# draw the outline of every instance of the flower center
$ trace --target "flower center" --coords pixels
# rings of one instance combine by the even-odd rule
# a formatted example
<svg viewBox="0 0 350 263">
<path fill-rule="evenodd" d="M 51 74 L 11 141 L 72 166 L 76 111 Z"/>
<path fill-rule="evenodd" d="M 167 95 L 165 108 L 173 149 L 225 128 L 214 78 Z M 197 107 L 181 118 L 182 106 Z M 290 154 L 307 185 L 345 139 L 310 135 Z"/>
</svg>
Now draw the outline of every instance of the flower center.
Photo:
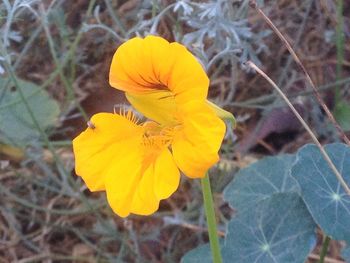
<svg viewBox="0 0 350 263">
<path fill-rule="evenodd" d="M 142 145 L 144 148 L 144 154 L 142 166 L 142 170 L 144 171 L 156 160 L 159 155 L 161 151 L 170 146 L 173 140 L 174 136 L 180 125 L 176 126 L 162 126 L 155 122 L 151 121 L 146 121 L 143 125 L 144 131 L 142 141 Z"/>
<path fill-rule="evenodd" d="M 168 147 L 172 142 L 174 135 L 174 134 L 180 125 L 173 125 L 163 126 L 158 124 L 158 123 L 152 121 L 148 121 L 143 124 L 144 129 L 143 142 L 143 144 L 147 147 L 151 147 L 156 149 L 160 149 L 164 147 Z"/>
</svg>

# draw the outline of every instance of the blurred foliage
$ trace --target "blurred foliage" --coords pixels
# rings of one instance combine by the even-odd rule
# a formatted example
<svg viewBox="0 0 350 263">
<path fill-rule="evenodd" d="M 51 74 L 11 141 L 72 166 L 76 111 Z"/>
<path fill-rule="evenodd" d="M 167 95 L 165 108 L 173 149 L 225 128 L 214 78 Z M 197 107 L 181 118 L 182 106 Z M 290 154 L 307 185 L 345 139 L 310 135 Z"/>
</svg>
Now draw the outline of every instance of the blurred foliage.
<svg viewBox="0 0 350 263">
<path fill-rule="evenodd" d="M 0 89 L 3 93 L 0 103 L 0 141 L 6 144 L 21 146 L 32 145 L 32 141 L 40 138 L 40 130 L 43 130 L 56 123 L 59 112 L 59 108 L 58 103 L 50 98 L 46 91 L 32 83 L 18 79 L 15 79 L 13 82 L 9 79 L 3 77 L 0 81 Z M 35 116 L 35 121 L 33 120 L 32 116 Z M 40 124 L 40 127 L 35 126 Z"/>
</svg>

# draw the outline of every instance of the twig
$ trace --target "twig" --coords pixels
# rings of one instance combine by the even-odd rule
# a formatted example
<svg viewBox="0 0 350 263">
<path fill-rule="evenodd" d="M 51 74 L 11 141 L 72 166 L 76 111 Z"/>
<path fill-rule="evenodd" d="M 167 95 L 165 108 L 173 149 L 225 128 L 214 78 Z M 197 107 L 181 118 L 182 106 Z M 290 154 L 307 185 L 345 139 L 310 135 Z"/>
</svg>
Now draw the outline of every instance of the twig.
<svg viewBox="0 0 350 263">
<path fill-rule="evenodd" d="M 325 263 L 346 263 L 346 262 L 342 260 L 338 260 L 327 257 L 325 257 Z M 310 254 L 308 257 L 308 258 L 316 260 L 318 260 L 321 258 L 318 255 L 314 254 Z"/>
<path fill-rule="evenodd" d="M 327 162 L 347 194 L 350 195 L 350 189 L 344 180 L 342 176 L 335 166 L 327 153 L 324 149 L 311 129 L 298 112 L 283 92 L 275 83 L 272 79 L 257 66 L 253 63 L 253 62 L 249 61 L 245 63 L 245 64 L 250 67 L 256 71 L 270 83 L 276 90 L 285 101 L 290 108 L 301 123 L 305 129 L 306 129 L 310 136 L 321 152 L 321 153 L 326 161 Z"/>
<path fill-rule="evenodd" d="M 319 93 L 316 87 L 306 69 L 293 49 L 287 40 L 277 28 L 273 23 L 257 5 L 255 0 L 250 0 L 249 4 L 253 8 L 262 16 L 265 21 L 272 29 L 278 36 L 287 48 L 291 54 L 298 65 L 299 65 L 306 77 L 313 90 L 313 92 L 319 103 L 322 107 L 329 119 L 337 130 L 341 138 L 342 138 L 344 142 L 350 146 L 350 140 L 349 140 L 339 124 L 337 122 L 327 106 L 322 98 Z"/>
<path fill-rule="evenodd" d="M 337 80 L 341 78 L 342 72 L 342 66 L 344 59 L 344 44 L 345 40 L 344 35 L 344 18 L 343 16 L 344 4 L 343 0 L 338 0 L 337 3 L 337 15 L 336 36 L 336 41 L 337 55 L 336 74 L 336 78 Z M 337 85 L 336 89 L 335 104 L 339 103 L 341 101 L 340 94 L 340 85 Z"/>
</svg>

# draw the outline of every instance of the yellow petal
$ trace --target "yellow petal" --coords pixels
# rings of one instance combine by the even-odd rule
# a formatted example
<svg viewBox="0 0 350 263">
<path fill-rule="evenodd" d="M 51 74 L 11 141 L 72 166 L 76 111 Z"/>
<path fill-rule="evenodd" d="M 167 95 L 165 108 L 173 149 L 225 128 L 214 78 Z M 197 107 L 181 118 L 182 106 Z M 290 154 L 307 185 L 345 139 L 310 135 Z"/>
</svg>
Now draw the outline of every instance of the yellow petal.
<svg viewBox="0 0 350 263">
<path fill-rule="evenodd" d="M 132 206 L 132 201 L 136 190 L 142 178 L 142 156 L 143 152 L 138 141 L 128 140 L 121 144 L 119 148 L 122 154 L 116 156 L 112 161 L 106 174 L 104 179 L 108 202 L 114 212 L 123 218 L 130 214 Z"/>
<path fill-rule="evenodd" d="M 141 140 L 143 131 L 141 127 L 121 116 L 115 114 L 105 113 L 100 113 L 95 115 L 90 119 L 95 128 L 88 128 L 73 140 L 73 147 L 75 158 L 75 168 L 77 175 L 81 176 L 88 188 L 92 191 L 99 191 L 105 189 L 104 182 L 104 177 L 114 158 L 120 154 L 120 143 L 129 140 Z"/>
<path fill-rule="evenodd" d="M 180 179 L 180 173 L 171 154 L 168 149 L 164 149 L 157 158 L 154 167 L 154 177 L 155 175 L 154 190 L 155 194 L 158 199 L 164 199 L 168 198 L 171 194 L 175 192 L 179 185 Z"/>
<path fill-rule="evenodd" d="M 154 213 L 158 209 L 160 200 L 165 199 L 175 192 L 178 187 L 180 179 L 180 173 L 175 163 L 171 154 L 167 148 L 166 148 L 158 153 L 158 155 L 145 171 L 135 191 L 132 201 L 131 209 L 131 213 L 142 215 L 148 215 Z"/>
<path fill-rule="evenodd" d="M 202 66 L 194 56 L 182 45 L 178 43 L 174 42 L 170 44 L 170 52 L 174 57 L 172 65 L 168 59 L 166 64 L 168 67 L 168 71 L 166 74 L 168 77 L 168 86 L 171 91 L 175 94 L 175 99 L 177 103 L 183 103 L 187 102 L 191 100 L 205 100 L 208 94 L 209 80 Z"/>
<path fill-rule="evenodd" d="M 178 187 L 180 178 L 180 174 L 166 143 L 162 144 L 165 135 L 159 135 L 161 139 L 157 140 L 157 130 L 158 124 L 150 122 L 148 125 L 139 126 L 133 122 L 133 116 L 129 114 L 122 116 L 114 114 L 104 113 L 94 115 L 91 119 L 92 125 L 73 140 L 73 147 L 76 160 L 76 173 L 81 176 L 91 191 L 106 190 L 107 198 L 108 202 L 115 213 L 122 217 L 126 217 L 131 213 L 142 215 L 148 215 L 154 213 L 158 208 L 160 200 L 169 197 Z M 146 136 L 147 129 L 150 129 L 147 134 Z"/>
<path fill-rule="evenodd" d="M 177 165 L 183 172 L 187 176 L 191 178 L 199 178 L 203 177 L 209 168 L 219 160 L 218 152 L 220 148 L 225 132 L 225 123 L 220 119 L 206 102 L 198 101 L 193 101 L 183 105 L 179 114 L 183 122 L 183 128 L 176 133 L 172 144 L 172 148 L 174 159 Z"/>
<path fill-rule="evenodd" d="M 110 71 L 110 85 L 118 89 L 125 91 L 129 100 L 133 106 L 146 116 L 150 116 L 154 117 L 156 121 L 168 119 L 168 110 L 173 114 L 175 104 L 182 104 L 190 100 L 201 99 L 205 100 L 208 92 L 209 80 L 202 66 L 197 60 L 184 46 L 177 43 L 170 43 L 161 37 L 149 36 L 143 39 L 137 38 L 131 39 L 120 46 L 115 53 L 112 60 Z M 158 114 L 152 114 L 150 110 L 145 105 L 151 104 L 154 110 Z M 171 107 L 167 107 L 165 112 L 164 107 L 169 101 L 169 99 L 175 100 L 170 103 Z M 169 98 L 166 100 L 161 100 L 157 102 L 158 98 Z"/>
<path fill-rule="evenodd" d="M 149 91 L 154 89 L 155 83 L 160 82 L 156 79 L 154 79 L 155 75 L 150 73 L 151 67 L 149 66 L 153 63 L 150 61 L 146 61 L 143 52 L 144 40 L 140 38 L 136 37 L 126 42 L 119 47 L 115 53 L 113 57 L 110 69 L 109 77 L 109 81 L 111 86 L 124 91 L 141 92 Z"/>
<path fill-rule="evenodd" d="M 156 150 L 156 156 L 153 156 L 152 161 L 148 168 L 143 172 L 142 177 L 136 189 L 132 200 L 131 213 L 142 215 L 148 215 L 154 213 L 158 209 L 160 200 L 165 199 L 175 192 L 178 187 L 180 179 L 180 173 L 176 165 L 170 152 L 167 148 L 160 150 Z M 145 148 L 146 152 L 154 150 Z"/>
<path fill-rule="evenodd" d="M 154 169 L 154 165 L 152 164 L 145 170 L 133 196 L 131 206 L 130 212 L 134 214 L 143 215 L 149 215 L 153 213 L 158 209 L 160 200 L 156 197 L 153 189 L 155 182 Z"/>
<path fill-rule="evenodd" d="M 180 176 L 179 171 L 174 162 L 172 156 L 167 148 L 161 149 L 151 146 L 146 146 L 141 143 L 137 143 L 132 140 L 129 140 L 119 146 L 119 148 L 122 154 L 113 159 L 112 163 L 105 177 L 105 182 L 108 202 L 115 213 L 122 217 L 126 217 L 131 213 L 141 215 L 149 215 L 153 213 L 158 209 L 160 200 L 167 198 L 176 190 L 179 184 L 179 180 Z"/>
<path fill-rule="evenodd" d="M 151 92 L 142 94 L 132 93 L 125 93 L 128 100 L 133 106 L 137 110 L 143 114 L 144 116 L 157 122 L 165 125 L 174 122 L 174 114 L 176 110 L 176 106 L 174 98 L 170 91 L 163 91 L 159 92 L 155 91 L 156 92 Z"/>
</svg>

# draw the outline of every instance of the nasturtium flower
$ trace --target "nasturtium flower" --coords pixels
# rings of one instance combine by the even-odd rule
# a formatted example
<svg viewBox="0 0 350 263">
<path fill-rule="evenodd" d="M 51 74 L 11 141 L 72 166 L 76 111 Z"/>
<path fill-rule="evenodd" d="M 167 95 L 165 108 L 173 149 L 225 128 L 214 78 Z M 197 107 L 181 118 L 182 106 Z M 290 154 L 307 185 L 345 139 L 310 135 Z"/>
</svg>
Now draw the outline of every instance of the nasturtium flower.
<svg viewBox="0 0 350 263">
<path fill-rule="evenodd" d="M 84 181 L 90 191 L 106 191 L 108 202 L 115 213 L 123 218 L 131 214 L 148 215 L 153 213 L 158 209 L 160 200 L 168 198 L 178 187 L 180 179 L 180 171 L 189 178 L 202 178 L 210 167 L 219 160 L 218 152 L 225 133 L 225 124 L 217 115 L 218 109 L 206 100 L 209 82 L 204 70 L 191 53 L 183 46 L 177 43 L 169 43 L 160 37 L 150 36 L 144 39 L 134 38 L 121 45 L 114 55 L 110 72 L 110 85 L 124 91 L 130 103 L 149 119 L 142 122 L 130 111 L 122 111 L 118 114 L 114 113 L 99 113 L 92 116 L 89 127 L 72 141 L 76 162 L 75 171 Z"/>
</svg>

